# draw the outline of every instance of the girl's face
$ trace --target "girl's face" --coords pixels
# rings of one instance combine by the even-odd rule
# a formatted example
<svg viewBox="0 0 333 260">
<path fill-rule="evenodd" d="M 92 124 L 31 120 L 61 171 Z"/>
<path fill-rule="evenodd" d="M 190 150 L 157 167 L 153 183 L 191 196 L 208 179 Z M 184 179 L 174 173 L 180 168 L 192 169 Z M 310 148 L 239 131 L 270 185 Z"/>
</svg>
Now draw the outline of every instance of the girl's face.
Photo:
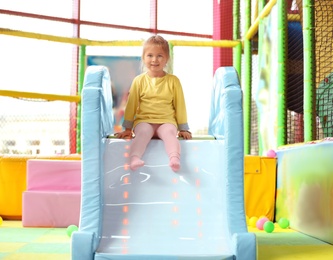
<svg viewBox="0 0 333 260">
<path fill-rule="evenodd" d="M 165 74 L 164 70 L 163 70 L 167 63 L 169 58 L 168 56 L 163 50 L 161 46 L 151 44 L 146 46 L 145 49 L 143 57 L 143 62 L 145 66 L 148 70 L 148 75 L 152 77 L 163 77 Z"/>
</svg>

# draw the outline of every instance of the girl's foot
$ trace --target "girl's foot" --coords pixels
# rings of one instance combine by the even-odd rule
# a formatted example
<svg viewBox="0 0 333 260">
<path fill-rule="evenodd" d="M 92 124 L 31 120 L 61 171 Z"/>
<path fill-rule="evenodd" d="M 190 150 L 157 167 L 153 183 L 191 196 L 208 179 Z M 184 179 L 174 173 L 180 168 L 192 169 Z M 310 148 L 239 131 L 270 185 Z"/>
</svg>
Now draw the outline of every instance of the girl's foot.
<svg viewBox="0 0 333 260">
<path fill-rule="evenodd" d="M 142 161 L 139 157 L 135 156 L 134 156 L 131 158 L 130 165 L 131 170 L 135 171 L 136 170 L 141 167 L 144 166 L 144 161 Z"/>
<path fill-rule="evenodd" d="M 176 172 L 180 170 L 180 160 L 179 158 L 174 156 L 175 157 L 171 157 L 169 163 L 169 165 L 174 172 Z"/>
</svg>

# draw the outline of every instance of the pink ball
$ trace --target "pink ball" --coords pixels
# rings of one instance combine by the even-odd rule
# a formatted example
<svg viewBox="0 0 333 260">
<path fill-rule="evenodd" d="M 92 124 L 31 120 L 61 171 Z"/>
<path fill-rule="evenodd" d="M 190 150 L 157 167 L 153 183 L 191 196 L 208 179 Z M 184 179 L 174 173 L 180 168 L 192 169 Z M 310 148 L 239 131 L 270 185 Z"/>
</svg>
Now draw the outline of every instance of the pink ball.
<svg viewBox="0 0 333 260">
<path fill-rule="evenodd" d="M 260 218 L 256 223 L 256 227 L 260 230 L 263 230 L 263 227 L 265 223 L 266 222 L 270 220 L 266 217 L 264 217 Z"/>
<path fill-rule="evenodd" d="M 273 150 L 269 150 L 269 152 L 268 150 L 266 154 L 267 156 L 268 157 L 275 158 L 276 156 L 276 152 Z"/>
</svg>

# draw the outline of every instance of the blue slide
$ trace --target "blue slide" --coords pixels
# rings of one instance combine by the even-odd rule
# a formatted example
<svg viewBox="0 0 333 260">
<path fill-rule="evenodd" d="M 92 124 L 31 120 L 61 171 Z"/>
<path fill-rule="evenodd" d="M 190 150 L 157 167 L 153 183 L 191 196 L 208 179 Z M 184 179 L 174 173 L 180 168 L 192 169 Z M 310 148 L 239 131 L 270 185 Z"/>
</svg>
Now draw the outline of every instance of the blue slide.
<svg viewBox="0 0 333 260">
<path fill-rule="evenodd" d="M 104 66 L 91 66 L 87 68 L 82 95 L 82 185 L 81 212 L 79 230 L 72 235 L 72 260 L 145 259 L 235 259 L 248 260 L 257 259 L 255 234 L 247 232 L 244 207 L 244 168 L 242 94 L 237 73 L 233 67 L 221 67 L 215 72 L 209 123 L 209 133 L 211 138 L 187 140 L 180 140 L 182 153 L 181 162 L 181 170 L 175 174 L 168 165 L 168 158 L 162 141 L 157 139 L 150 142 L 144 156 L 145 165 L 136 171 L 131 171 L 127 164 L 127 157 L 131 141 L 107 137 L 113 132 L 112 96 L 109 72 Z"/>
</svg>

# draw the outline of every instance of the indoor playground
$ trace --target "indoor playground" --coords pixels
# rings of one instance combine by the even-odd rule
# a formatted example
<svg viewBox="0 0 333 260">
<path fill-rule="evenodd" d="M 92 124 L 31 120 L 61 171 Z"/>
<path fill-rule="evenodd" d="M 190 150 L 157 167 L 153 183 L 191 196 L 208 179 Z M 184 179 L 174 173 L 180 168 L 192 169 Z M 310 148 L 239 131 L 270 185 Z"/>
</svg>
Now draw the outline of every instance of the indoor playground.
<svg viewBox="0 0 333 260">
<path fill-rule="evenodd" d="M 9 0 L 0 3 L 0 260 L 92 260 L 229 259 L 244 260 L 333 259 L 333 20 L 333 0 L 175 0 L 51 0 Z M 165 70 L 178 76 L 184 90 L 190 128 L 194 138 L 187 140 L 179 139 L 182 153 L 180 170 L 176 173 L 170 169 L 163 143 L 160 139 L 151 139 L 144 156 L 145 165 L 134 171 L 129 168 L 128 157 L 132 140 L 118 139 L 113 135 L 121 130 L 128 92 L 134 77 L 142 73 L 141 54 L 143 41 L 153 34 L 159 34 L 169 42 L 170 60 Z"/>
</svg>

